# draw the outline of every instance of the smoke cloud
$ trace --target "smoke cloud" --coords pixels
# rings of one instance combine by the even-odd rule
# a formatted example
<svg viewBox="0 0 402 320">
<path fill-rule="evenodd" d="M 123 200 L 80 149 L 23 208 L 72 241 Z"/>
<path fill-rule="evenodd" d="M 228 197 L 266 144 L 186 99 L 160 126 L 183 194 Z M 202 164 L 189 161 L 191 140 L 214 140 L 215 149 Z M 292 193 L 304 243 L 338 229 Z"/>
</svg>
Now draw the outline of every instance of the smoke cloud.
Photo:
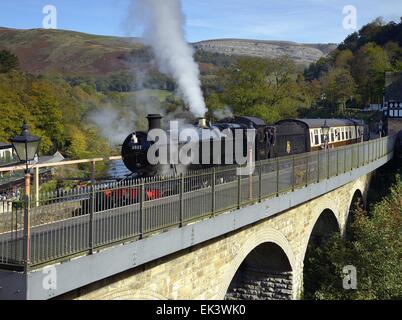
<svg viewBox="0 0 402 320">
<path fill-rule="evenodd" d="M 135 122 L 135 117 L 134 112 L 124 116 L 120 115 L 116 110 L 109 106 L 105 106 L 105 107 L 92 113 L 88 115 L 88 120 L 93 123 L 98 127 L 102 134 L 109 142 L 110 146 L 116 146 L 122 144 L 126 137 L 132 132 L 132 128 Z"/>
<path fill-rule="evenodd" d="M 221 120 L 227 118 L 233 118 L 234 116 L 233 112 L 231 108 L 227 106 L 226 105 L 223 109 L 219 109 L 214 111 L 213 113 L 214 117 L 218 120 Z"/>
<path fill-rule="evenodd" d="M 185 19 L 183 14 L 180 0 L 132 0 L 129 13 L 129 19 L 128 23 L 130 28 L 142 29 L 145 44 L 152 47 L 161 72 L 174 78 L 178 85 L 180 94 L 184 100 L 189 106 L 192 113 L 198 117 L 204 116 L 207 111 L 201 88 L 199 67 L 195 62 L 193 56 L 193 50 L 190 45 L 186 42 L 184 29 Z"/>
</svg>

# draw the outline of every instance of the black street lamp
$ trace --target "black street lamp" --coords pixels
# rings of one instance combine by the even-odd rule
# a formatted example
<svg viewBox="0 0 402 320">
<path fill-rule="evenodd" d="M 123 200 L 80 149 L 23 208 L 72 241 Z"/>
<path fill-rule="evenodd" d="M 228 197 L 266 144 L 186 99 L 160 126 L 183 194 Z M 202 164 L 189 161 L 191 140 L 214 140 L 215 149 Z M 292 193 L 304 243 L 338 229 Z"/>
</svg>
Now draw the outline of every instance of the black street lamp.
<svg viewBox="0 0 402 320">
<path fill-rule="evenodd" d="M 23 124 L 22 131 L 20 135 L 12 139 L 11 140 L 14 149 L 20 162 L 25 163 L 26 165 L 26 172 L 24 173 L 29 173 L 28 166 L 30 162 L 34 160 L 38 150 L 41 139 L 37 137 L 30 134 L 28 130 L 28 124 Z"/>
<path fill-rule="evenodd" d="M 20 135 L 12 139 L 11 140 L 14 149 L 20 162 L 24 163 L 26 164 L 25 175 L 25 199 L 24 222 L 24 231 L 23 254 L 25 266 L 25 270 L 27 273 L 30 262 L 30 244 L 31 240 L 30 231 L 30 185 L 31 177 L 29 169 L 29 163 L 34 160 L 38 150 L 41 139 L 29 133 L 27 124 L 24 124 Z"/>
</svg>

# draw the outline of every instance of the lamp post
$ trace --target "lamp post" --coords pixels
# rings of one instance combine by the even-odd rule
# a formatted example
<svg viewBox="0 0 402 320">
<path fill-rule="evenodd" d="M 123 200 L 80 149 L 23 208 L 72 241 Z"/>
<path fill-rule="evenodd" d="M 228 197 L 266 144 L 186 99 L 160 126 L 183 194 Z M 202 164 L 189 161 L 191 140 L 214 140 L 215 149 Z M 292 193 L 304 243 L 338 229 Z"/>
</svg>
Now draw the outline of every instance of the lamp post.
<svg viewBox="0 0 402 320">
<path fill-rule="evenodd" d="M 325 154 L 327 162 L 327 177 L 329 180 L 329 154 L 328 150 L 329 146 L 329 136 L 330 128 L 327 124 L 327 120 L 325 120 L 324 124 L 321 129 L 323 129 L 322 130 L 324 141 Z"/>
<path fill-rule="evenodd" d="M 25 198 L 24 221 L 24 228 L 23 255 L 25 266 L 25 270 L 26 272 L 30 262 L 30 193 L 30 183 L 31 177 L 29 169 L 29 163 L 35 159 L 41 139 L 29 133 L 27 124 L 24 124 L 20 135 L 12 139 L 11 140 L 14 149 L 18 158 L 21 162 L 26 164 L 25 173 Z"/>
<path fill-rule="evenodd" d="M 327 123 L 326 119 L 325 122 L 323 126 L 324 127 L 321 127 L 324 139 L 324 145 L 325 149 L 328 149 L 329 141 L 329 134 L 330 128 L 327 124 Z"/>
</svg>

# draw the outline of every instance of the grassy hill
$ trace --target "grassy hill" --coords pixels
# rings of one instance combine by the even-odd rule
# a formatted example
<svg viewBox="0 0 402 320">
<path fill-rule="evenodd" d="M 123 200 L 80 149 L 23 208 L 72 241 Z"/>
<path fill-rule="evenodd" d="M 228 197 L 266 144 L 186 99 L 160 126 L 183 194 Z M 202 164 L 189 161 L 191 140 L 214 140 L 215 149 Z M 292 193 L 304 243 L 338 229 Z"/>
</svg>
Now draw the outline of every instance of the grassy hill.
<svg viewBox="0 0 402 320">
<path fill-rule="evenodd" d="M 18 56 L 23 71 L 34 73 L 59 73 L 65 76 L 84 76 L 103 77 L 118 73 L 135 71 L 141 61 L 138 60 L 139 56 L 144 53 L 144 47 L 138 39 L 106 36 L 99 36 L 64 30 L 55 30 L 35 29 L 25 30 L 0 28 L 0 49 L 8 49 Z M 212 40 L 194 44 L 194 48 L 231 55 L 237 54 L 241 55 L 260 56 L 272 58 L 282 55 L 288 55 L 298 63 L 305 64 L 316 61 L 330 51 L 331 46 L 318 44 L 301 45 L 289 42 L 271 41 L 237 40 L 234 44 L 232 40 Z M 132 60 L 133 54 L 137 59 Z"/>
<path fill-rule="evenodd" d="M 123 59 L 124 55 L 128 54 L 132 51 L 143 47 L 139 42 L 134 39 L 92 35 L 76 32 L 60 30 L 47 30 L 41 29 L 21 30 L 0 28 L 0 49 L 7 49 L 15 53 L 19 59 L 23 70 L 32 73 L 48 73 L 57 72 L 63 75 L 89 75 L 94 76 L 107 75 L 121 71 L 130 71 L 134 66 Z"/>
</svg>

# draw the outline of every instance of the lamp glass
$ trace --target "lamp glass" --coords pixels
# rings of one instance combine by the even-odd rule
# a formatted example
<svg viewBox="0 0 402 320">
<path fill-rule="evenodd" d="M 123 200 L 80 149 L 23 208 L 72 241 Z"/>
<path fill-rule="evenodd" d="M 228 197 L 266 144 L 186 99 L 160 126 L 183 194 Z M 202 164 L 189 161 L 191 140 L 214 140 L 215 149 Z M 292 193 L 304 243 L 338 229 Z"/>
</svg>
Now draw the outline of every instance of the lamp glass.
<svg viewBox="0 0 402 320">
<path fill-rule="evenodd" d="M 30 135 L 28 131 L 28 126 L 24 125 L 21 135 L 11 140 L 14 149 L 18 157 L 21 162 L 27 163 L 34 160 L 38 150 L 41 139 L 37 137 Z"/>
<path fill-rule="evenodd" d="M 330 128 L 325 124 L 322 128 L 322 130 L 324 135 L 328 135 L 330 130 Z"/>
</svg>

